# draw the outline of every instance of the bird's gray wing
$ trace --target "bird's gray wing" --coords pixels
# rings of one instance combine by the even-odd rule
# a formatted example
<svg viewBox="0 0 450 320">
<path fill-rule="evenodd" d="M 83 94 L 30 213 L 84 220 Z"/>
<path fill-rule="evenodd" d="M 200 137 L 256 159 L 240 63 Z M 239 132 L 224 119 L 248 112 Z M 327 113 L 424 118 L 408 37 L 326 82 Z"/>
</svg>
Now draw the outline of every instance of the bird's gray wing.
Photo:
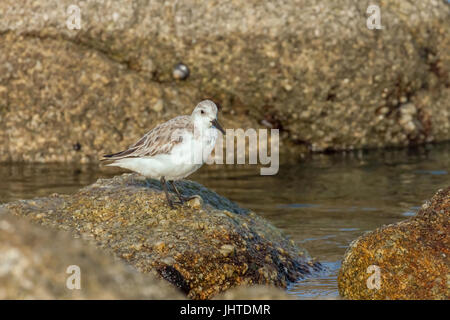
<svg viewBox="0 0 450 320">
<path fill-rule="evenodd" d="M 176 144 L 182 142 L 182 133 L 185 131 L 189 131 L 193 133 L 194 127 L 190 116 L 179 116 L 159 125 L 147 133 L 134 144 L 127 149 L 120 152 L 103 156 L 102 161 L 111 160 L 117 160 L 126 158 L 147 157 L 151 157 L 156 155 L 169 153 Z"/>
</svg>

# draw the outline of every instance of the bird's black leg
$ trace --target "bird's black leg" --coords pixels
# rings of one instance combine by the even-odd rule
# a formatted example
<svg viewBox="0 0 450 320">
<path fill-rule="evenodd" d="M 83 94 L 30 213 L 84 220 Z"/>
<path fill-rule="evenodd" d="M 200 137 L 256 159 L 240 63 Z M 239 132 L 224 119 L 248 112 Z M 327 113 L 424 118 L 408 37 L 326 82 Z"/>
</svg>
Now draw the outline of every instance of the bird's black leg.
<svg viewBox="0 0 450 320">
<path fill-rule="evenodd" d="M 182 195 L 181 194 L 176 187 L 174 182 L 175 181 L 171 180 L 168 182 L 171 184 L 177 195 L 180 200 L 181 204 L 184 204 L 185 201 L 188 201 L 195 198 L 197 197 L 195 196 L 186 197 Z"/>
<path fill-rule="evenodd" d="M 173 188 L 177 195 L 182 205 L 183 203 L 184 205 L 184 201 L 188 200 L 186 198 L 182 196 L 176 187 L 176 186 L 173 180 L 169 180 L 169 182 Z"/>
<path fill-rule="evenodd" d="M 166 197 L 168 203 L 171 208 L 174 208 L 173 203 L 170 198 L 168 192 L 165 178 L 163 177 L 161 177 L 160 181 L 163 189 L 165 193 Z"/>
</svg>

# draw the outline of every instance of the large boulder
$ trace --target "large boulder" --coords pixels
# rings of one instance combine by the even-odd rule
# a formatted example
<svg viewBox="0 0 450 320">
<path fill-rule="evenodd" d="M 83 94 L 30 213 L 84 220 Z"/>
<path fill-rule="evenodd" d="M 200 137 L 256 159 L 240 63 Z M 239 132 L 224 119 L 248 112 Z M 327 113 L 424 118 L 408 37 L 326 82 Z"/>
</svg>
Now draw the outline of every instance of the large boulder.
<svg viewBox="0 0 450 320">
<path fill-rule="evenodd" d="M 430 201 L 424 204 L 416 216 L 405 221 L 382 227 L 355 240 L 346 252 L 338 278 L 339 291 L 342 296 L 352 299 L 450 299 L 450 187 L 439 191 Z"/>
<path fill-rule="evenodd" d="M 24 218 L 14 217 L 0 209 L 0 300 L 9 299 L 183 299 L 184 295 L 166 282 L 152 275 L 144 275 L 125 263 L 79 239 L 75 239 L 66 232 L 33 225 Z M 79 281 L 75 278 L 79 275 Z"/>
<path fill-rule="evenodd" d="M 91 0 L 80 2 L 81 29 L 68 29 L 67 23 L 75 22 L 67 11 L 73 0 L 49 0 L 21 2 L 6 0 L 0 4 L 0 160 L 47 161 L 96 161 L 100 153 L 116 151 L 132 143 L 155 124 L 179 114 L 188 114 L 201 98 L 212 97 L 222 102 L 225 126 L 230 128 L 269 127 L 281 129 L 282 142 L 295 153 L 311 150 L 338 150 L 367 147 L 397 146 L 450 139 L 450 50 L 450 5 L 444 1 L 379 1 L 383 30 L 367 29 L 367 8 L 374 1 L 346 0 L 337 1 L 293 0 L 272 2 L 250 1 L 226 2 L 215 0 L 205 2 L 171 0 L 167 1 L 123 0 L 102 2 Z M 173 66 L 181 60 L 191 69 L 191 75 L 185 82 L 172 79 Z"/>
<path fill-rule="evenodd" d="M 194 299 L 207 299 L 224 290 L 240 285 L 264 284 L 284 288 L 289 282 L 323 269 L 319 263 L 311 261 L 305 251 L 300 249 L 277 229 L 254 213 L 239 207 L 230 201 L 194 182 L 184 181 L 179 183 L 179 190 L 185 195 L 199 195 L 186 204 L 172 209 L 167 205 L 164 193 L 161 191 L 159 182 L 154 180 L 143 180 L 133 174 L 126 174 L 110 179 L 99 180 L 94 184 L 82 189 L 74 195 L 54 195 L 50 197 L 14 202 L 3 205 L 4 209 L 16 215 L 25 216 L 33 222 L 66 230 L 85 239 L 90 239 L 100 247 L 111 252 L 144 273 L 153 272 L 172 283 Z"/>
</svg>

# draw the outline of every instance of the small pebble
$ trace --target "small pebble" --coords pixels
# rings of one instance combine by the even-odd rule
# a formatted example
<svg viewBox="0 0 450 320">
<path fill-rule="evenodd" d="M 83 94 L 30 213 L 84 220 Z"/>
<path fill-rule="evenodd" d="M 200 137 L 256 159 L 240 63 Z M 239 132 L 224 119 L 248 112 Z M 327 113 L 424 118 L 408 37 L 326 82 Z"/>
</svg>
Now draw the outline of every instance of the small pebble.
<svg viewBox="0 0 450 320">
<path fill-rule="evenodd" d="M 179 80 L 184 80 L 188 78 L 190 74 L 190 70 L 189 69 L 186 65 L 182 63 L 179 63 L 174 66 L 173 72 L 172 74 L 174 79 Z"/>
<path fill-rule="evenodd" d="M 203 207 L 203 199 L 199 196 L 195 196 L 194 198 L 190 199 L 187 203 L 189 206 L 190 207 L 194 209 L 199 209 Z"/>
<path fill-rule="evenodd" d="M 230 255 L 235 249 L 236 248 L 232 245 L 229 245 L 225 244 L 227 245 L 222 245 L 220 249 L 219 250 L 222 255 L 226 257 Z"/>
</svg>

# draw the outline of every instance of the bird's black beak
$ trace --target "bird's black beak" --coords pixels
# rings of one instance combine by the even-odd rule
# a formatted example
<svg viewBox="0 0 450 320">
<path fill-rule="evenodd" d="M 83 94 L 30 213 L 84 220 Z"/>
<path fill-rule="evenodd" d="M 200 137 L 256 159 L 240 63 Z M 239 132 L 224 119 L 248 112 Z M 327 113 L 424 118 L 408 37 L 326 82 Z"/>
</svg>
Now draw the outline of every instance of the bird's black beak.
<svg viewBox="0 0 450 320">
<path fill-rule="evenodd" d="M 211 121 L 212 126 L 220 131 L 225 135 L 226 134 L 224 129 L 222 127 L 218 122 L 217 119 L 215 119 Z"/>
</svg>

